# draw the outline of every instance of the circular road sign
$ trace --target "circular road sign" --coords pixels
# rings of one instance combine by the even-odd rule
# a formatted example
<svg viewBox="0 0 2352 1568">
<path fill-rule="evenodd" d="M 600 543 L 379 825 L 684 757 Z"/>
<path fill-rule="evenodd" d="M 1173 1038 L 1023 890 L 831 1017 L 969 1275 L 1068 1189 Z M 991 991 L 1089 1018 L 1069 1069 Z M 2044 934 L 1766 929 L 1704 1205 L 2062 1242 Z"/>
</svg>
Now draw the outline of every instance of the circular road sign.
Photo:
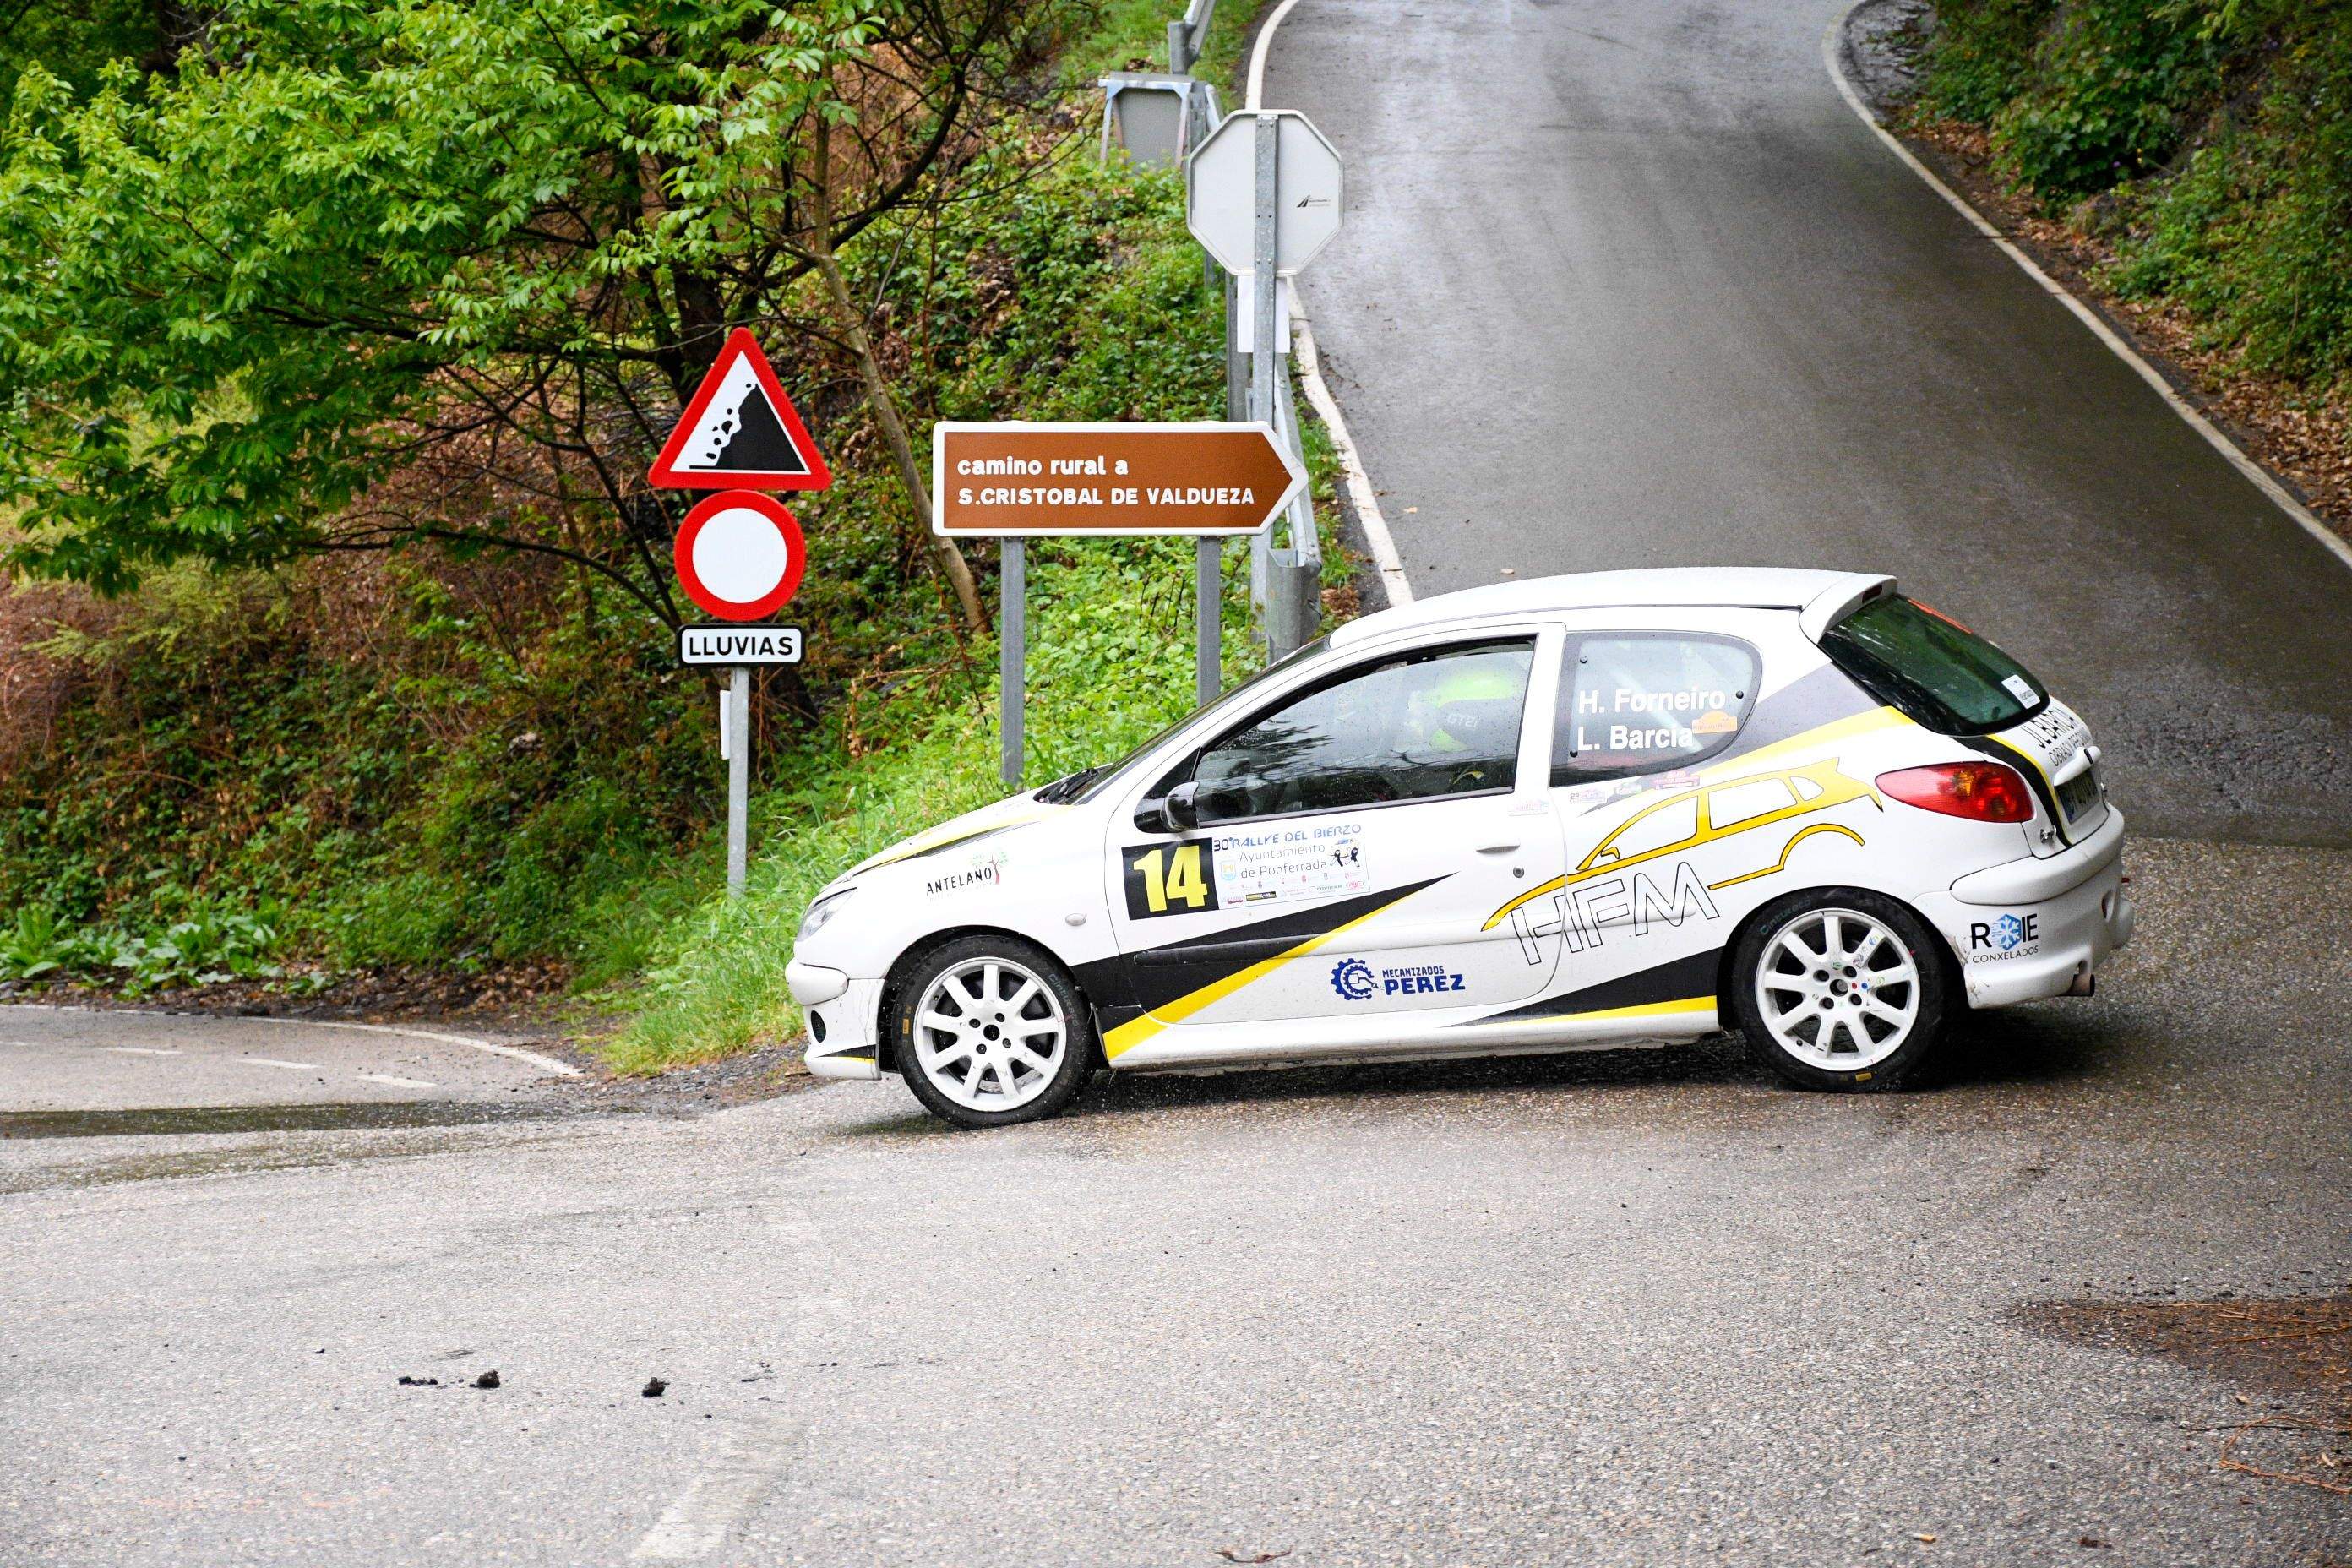
<svg viewBox="0 0 2352 1568">
<path fill-rule="evenodd" d="M 1239 275 L 1255 270 L 1257 121 L 1263 117 L 1276 122 L 1276 275 L 1289 277 L 1304 267 L 1339 232 L 1343 212 L 1342 170 L 1338 153 L 1304 115 L 1291 110 L 1242 110 L 1227 115 L 1215 132 L 1191 154 L 1186 164 L 1188 228 L 1226 270 Z"/>
<path fill-rule="evenodd" d="M 675 570 L 688 598 L 709 614 L 728 621 L 749 622 L 772 615 L 793 598 L 806 565 L 804 540 L 793 513 L 769 497 L 748 491 L 725 491 L 706 498 L 688 512 L 677 532 L 674 547 Z"/>
</svg>

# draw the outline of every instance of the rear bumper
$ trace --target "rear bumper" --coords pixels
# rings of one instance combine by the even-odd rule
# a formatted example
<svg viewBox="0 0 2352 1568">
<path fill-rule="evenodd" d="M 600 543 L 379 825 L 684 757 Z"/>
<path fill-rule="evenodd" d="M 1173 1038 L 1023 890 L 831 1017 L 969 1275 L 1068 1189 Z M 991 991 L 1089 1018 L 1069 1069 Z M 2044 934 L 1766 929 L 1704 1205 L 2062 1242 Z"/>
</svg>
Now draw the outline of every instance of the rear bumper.
<svg viewBox="0 0 2352 1568">
<path fill-rule="evenodd" d="M 1958 959 L 1967 998 L 1971 1007 L 1985 1008 L 2066 994 L 2094 974 L 2106 955 L 2128 942 L 2133 923 L 2132 907 L 2122 887 L 2123 814 L 2111 808 L 2106 820 L 2091 838 L 2055 856 L 2011 862 L 1958 879 L 1948 892 L 1922 900 L 1922 910 L 1945 935 Z"/>
</svg>

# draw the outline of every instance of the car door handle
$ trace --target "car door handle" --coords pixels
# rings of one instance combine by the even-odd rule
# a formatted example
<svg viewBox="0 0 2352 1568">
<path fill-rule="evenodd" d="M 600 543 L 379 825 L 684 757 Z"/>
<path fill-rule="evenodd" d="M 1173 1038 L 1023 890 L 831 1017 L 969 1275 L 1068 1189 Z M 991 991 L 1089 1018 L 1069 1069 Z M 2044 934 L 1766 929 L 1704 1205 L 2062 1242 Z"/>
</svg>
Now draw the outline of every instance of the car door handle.
<svg viewBox="0 0 2352 1568">
<path fill-rule="evenodd" d="M 1521 847 L 1518 840 L 1477 846 L 1477 853 L 1488 855 L 1497 855 L 1509 853 L 1517 850 Z"/>
</svg>

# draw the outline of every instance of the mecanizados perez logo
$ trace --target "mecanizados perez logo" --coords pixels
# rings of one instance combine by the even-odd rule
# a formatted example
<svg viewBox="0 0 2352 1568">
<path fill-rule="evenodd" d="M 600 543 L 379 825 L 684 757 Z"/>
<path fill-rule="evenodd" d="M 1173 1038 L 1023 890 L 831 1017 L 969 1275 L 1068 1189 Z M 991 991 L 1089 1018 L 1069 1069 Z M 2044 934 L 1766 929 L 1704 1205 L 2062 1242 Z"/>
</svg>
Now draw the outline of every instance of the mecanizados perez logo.
<svg viewBox="0 0 2352 1568">
<path fill-rule="evenodd" d="M 1370 1000 L 1376 995 L 1399 996 L 1465 992 L 1465 976 L 1440 964 L 1418 965 L 1376 969 L 1360 958 L 1341 959 L 1331 970 L 1330 983 L 1337 995 L 1350 1002 Z"/>
</svg>

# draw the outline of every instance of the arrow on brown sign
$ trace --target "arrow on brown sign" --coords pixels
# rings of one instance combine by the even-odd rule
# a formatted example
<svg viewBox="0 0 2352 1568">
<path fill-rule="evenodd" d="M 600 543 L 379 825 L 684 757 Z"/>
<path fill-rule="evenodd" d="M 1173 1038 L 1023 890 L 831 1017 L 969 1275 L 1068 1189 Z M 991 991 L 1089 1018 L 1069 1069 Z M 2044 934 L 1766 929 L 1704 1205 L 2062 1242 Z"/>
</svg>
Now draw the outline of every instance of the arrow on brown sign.
<svg viewBox="0 0 2352 1568">
<path fill-rule="evenodd" d="M 950 536 L 1245 534 L 1263 529 L 1286 507 L 1307 477 L 1264 423 L 940 423 L 934 426 L 934 531 Z"/>
</svg>

